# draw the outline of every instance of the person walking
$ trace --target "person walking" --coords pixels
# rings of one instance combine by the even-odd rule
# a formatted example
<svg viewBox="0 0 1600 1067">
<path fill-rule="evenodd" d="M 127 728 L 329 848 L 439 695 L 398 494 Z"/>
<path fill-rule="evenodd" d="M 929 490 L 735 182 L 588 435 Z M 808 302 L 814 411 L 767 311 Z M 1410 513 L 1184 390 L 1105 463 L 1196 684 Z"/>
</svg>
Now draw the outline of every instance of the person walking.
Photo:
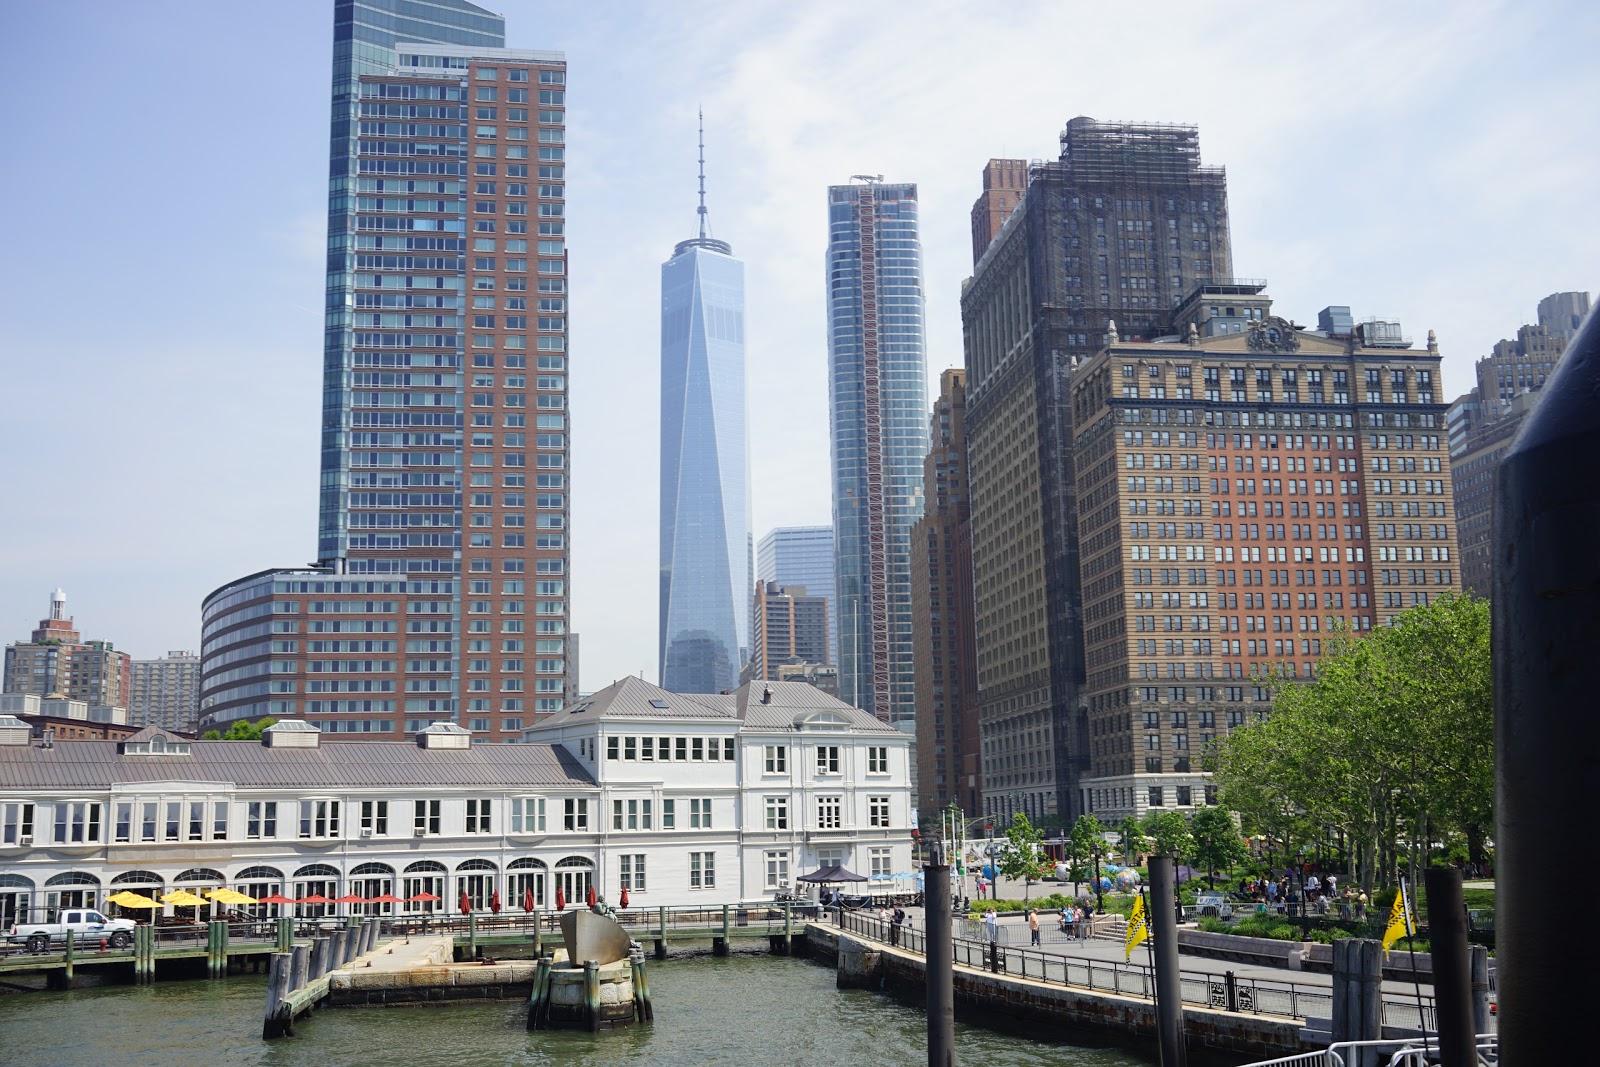
<svg viewBox="0 0 1600 1067">
<path fill-rule="evenodd" d="M 1030 945 L 1036 947 L 1041 946 L 1039 913 L 1037 909 L 1031 909 L 1028 915 L 1028 923 L 1030 934 Z"/>
<path fill-rule="evenodd" d="M 985 933 L 990 944 L 996 944 L 998 939 L 997 914 L 992 907 L 984 915 L 983 922 Z"/>
<path fill-rule="evenodd" d="M 1083 941 L 1088 940 L 1089 922 L 1085 907 L 1081 906 L 1074 906 L 1073 909 L 1075 926 L 1078 940 Z"/>
</svg>

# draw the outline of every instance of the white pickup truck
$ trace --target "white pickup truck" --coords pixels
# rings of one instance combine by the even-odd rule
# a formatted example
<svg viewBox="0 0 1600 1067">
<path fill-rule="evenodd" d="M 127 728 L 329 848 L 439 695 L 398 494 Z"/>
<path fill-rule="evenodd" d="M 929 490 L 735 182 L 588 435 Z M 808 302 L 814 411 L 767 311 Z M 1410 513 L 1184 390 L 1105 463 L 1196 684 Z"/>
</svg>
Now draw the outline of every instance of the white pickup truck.
<svg viewBox="0 0 1600 1067">
<path fill-rule="evenodd" d="M 114 949 L 125 949 L 132 941 L 135 922 L 125 919 L 110 919 L 95 909 L 67 909 L 60 912 L 59 921 L 52 923 L 18 923 L 5 934 L 9 942 L 25 941 L 29 952 L 40 953 L 46 951 L 52 942 L 64 941 L 68 930 L 72 931 L 76 945 L 83 946 L 104 939 Z"/>
</svg>

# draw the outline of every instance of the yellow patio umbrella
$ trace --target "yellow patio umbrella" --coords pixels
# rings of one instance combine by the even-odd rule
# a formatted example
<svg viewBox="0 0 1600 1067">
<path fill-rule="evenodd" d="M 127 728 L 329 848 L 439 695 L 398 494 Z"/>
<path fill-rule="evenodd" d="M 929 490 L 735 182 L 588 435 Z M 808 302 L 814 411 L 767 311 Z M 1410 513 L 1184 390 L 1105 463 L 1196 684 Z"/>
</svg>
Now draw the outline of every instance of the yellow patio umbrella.
<svg viewBox="0 0 1600 1067">
<path fill-rule="evenodd" d="M 209 890 L 206 895 L 213 901 L 217 903 L 233 905 L 240 905 L 257 904 L 258 900 L 243 893 L 225 887 Z"/>
<path fill-rule="evenodd" d="M 159 898 L 162 903 L 183 907 L 197 907 L 206 906 L 209 902 L 203 898 L 187 891 L 179 889 L 168 893 Z"/>
<path fill-rule="evenodd" d="M 157 901 L 129 890 L 124 890 L 107 898 L 107 902 L 131 909 L 156 909 L 163 906 Z"/>
</svg>

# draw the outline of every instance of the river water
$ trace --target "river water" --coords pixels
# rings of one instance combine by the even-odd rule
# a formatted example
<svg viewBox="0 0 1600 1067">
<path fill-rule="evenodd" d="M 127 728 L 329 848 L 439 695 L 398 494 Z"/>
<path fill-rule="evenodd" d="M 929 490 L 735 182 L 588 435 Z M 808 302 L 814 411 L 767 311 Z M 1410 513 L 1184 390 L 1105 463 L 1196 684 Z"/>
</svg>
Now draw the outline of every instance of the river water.
<svg viewBox="0 0 1600 1067">
<path fill-rule="evenodd" d="M 715 1065 L 746 1067 L 921 1067 L 926 1064 L 926 1020 L 921 1010 L 872 991 L 836 990 L 833 969 L 801 959 L 738 953 L 726 958 L 686 958 L 651 964 L 650 982 L 657 1013 L 654 1025 L 592 1034 L 566 1031 L 527 1033 L 521 1002 L 456 1003 L 444 1006 L 327 1009 L 297 1025 L 297 1036 L 268 1043 L 259 1039 L 266 983 L 257 976 L 0 996 L 0 1063 L 15 1067 L 207 1065 L 211 1067 L 394 1067 L 424 1063 L 446 1067 L 512 1064 L 593 1067 L 638 1063 L 664 1067 Z M 1074 1046 L 1067 1035 L 1036 1040 L 1009 1032 L 957 1023 L 957 1061 L 987 1067 L 1147 1067 L 1155 1061 L 1120 1048 Z"/>
</svg>

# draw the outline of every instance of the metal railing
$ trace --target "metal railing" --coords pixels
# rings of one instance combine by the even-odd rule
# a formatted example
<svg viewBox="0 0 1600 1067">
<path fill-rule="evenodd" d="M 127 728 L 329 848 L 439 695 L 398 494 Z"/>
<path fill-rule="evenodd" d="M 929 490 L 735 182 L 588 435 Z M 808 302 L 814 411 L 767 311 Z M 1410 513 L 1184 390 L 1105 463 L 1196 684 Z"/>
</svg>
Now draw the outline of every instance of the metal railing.
<svg viewBox="0 0 1600 1067">
<path fill-rule="evenodd" d="M 1426 1042 L 1419 1038 L 1338 1042 L 1324 1049 L 1255 1062 L 1242 1067 L 1357 1067 L 1364 1063 L 1382 1063 L 1390 1067 L 1429 1067 L 1438 1061 L 1439 1051 L 1436 1041 Z M 1497 1034 L 1480 1034 L 1475 1037 L 1478 1064 L 1482 1067 L 1495 1067 L 1499 1060 Z"/>
<path fill-rule="evenodd" d="M 954 962 L 965 966 L 1046 982 L 1154 1000 L 1155 983 L 1150 966 L 1067 956 L 1060 953 L 959 936 L 953 939 Z M 1179 974 L 1183 1003 L 1240 1013 L 1302 1019 L 1332 1017 L 1332 987 L 1238 976 L 1232 971 L 1217 972 L 1185 969 Z M 908 926 L 897 926 L 878 917 L 845 911 L 837 924 L 846 931 L 925 955 L 925 932 Z M 1382 1005 L 1383 1025 L 1434 1030 L 1433 997 L 1422 997 L 1420 1017 L 1416 998 L 1384 998 Z"/>
</svg>

